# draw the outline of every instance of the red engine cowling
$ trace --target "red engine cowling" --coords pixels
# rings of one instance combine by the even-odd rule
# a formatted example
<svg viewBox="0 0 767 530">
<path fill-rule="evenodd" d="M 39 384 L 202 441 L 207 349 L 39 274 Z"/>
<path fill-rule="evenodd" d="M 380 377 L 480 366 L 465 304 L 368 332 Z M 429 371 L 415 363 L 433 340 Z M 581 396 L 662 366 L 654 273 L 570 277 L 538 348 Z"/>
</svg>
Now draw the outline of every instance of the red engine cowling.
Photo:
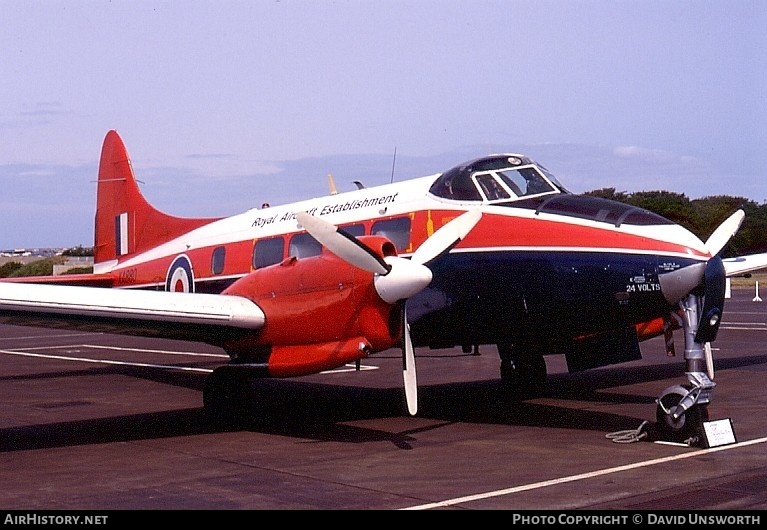
<svg viewBox="0 0 767 530">
<path fill-rule="evenodd" d="M 365 357 L 370 353 L 390 348 L 399 343 L 401 330 L 398 304 L 391 305 L 381 300 L 374 287 L 372 274 L 349 264 L 323 248 L 322 255 L 299 259 L 291 257 L 278 264 L 254 271 L 231 285 L 222 294 L 245 297 L 258 304 L 266 316 L 265 326 L 258 333 L 224 343 L 224 348 L 230 352 L 242 352 L 261 362 L 267 362 L 272 377 L 287 377 L 310 374 L 340 366 Z M 365 244 L 382 256 L 395 252 L 388 239 L 377 237 L 365 237 Z"/>
</svg>

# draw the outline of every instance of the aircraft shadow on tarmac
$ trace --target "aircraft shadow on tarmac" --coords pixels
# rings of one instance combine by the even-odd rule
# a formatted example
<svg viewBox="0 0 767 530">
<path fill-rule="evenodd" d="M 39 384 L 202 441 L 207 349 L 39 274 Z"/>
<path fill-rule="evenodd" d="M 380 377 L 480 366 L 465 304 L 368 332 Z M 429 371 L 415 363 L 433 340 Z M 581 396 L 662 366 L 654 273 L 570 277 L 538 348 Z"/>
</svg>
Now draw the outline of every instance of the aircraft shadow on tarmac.
<svg viewBox="0 0 767 530">
<path fill-rule="evenodd" d="M 381 429 L 350 425 L 343 422 L 395 418 L 407 415 L 402 388 L 383 389 L 332 385 L 288 379 L 259 379 L 252 382 L 253 415 L 237 426 L 223 425 L 206 417 L 203 407 L 53 423 L 0 428 L 0 452 L 194 435 L 240 430 L 326 441 L 349 443 L 388 441 L 400 449 L 411 449 L 417 432 L 433 429 L 456 422 L 513 425 L 610 432 L 635 429 L 644 418 L 579 409 L 531 400 L 517 399 L 503 388 L 500 380 L 475 381 L 422 386 L 419 390 L 419 418 L 439 420 L 439 425 L 424 426 L 400 432 L 391 432 L 384 421 Z M 681 367 L 673 363 L 625 368 L 602 369 L 574 374 L 549 374 L 548 389 L 542 398 L 608 403 L 647 404 L 649 413 L 654 412 L 654 396 L 607 392 L 602 389 L 679 377 Z M 98 372 L 123 374 L 202 391 L 205 375 L 127 367 L 101 367 L 95 369 L 66 372 L 68 376 L 93 375 Z M 765 355 L 717 360 L 716 369 L 721 370 L 767 363 Z M 60 372 L 9 377 L 15 379 L 63 376 Z"/>
</svg>

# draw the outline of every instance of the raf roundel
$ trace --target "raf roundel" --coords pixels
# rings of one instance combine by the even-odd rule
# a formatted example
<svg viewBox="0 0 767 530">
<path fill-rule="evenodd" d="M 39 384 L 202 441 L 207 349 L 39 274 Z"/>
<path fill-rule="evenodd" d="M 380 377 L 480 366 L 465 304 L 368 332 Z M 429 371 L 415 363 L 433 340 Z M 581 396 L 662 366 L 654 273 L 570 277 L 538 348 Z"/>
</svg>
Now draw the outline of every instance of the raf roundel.
<svg viewBox="0 0 767 530">
<path fill-rule="evenodd" d="M 177 257 L 169 268 L 166 278 L 166 291 L 179 292 L 194 292 L 194 278 L 190 261 L 186 255 L 182 255 Z"/>
</svg>

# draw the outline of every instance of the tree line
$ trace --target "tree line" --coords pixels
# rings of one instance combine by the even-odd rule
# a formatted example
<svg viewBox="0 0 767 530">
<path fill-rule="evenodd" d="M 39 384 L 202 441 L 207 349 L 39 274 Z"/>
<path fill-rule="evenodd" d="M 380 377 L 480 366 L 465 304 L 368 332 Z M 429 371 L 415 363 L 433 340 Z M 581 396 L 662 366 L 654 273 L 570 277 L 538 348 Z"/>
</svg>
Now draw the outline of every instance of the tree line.
<svg viewBox="0 0 767 530">
<path fill-rule="evenodd" d="M 685 227 L 704 241 L 713 233 L 717 226 L 738 209 L 743 209 L 746 215 L 741 227 L 722 252 L 722 257 L 733 257 L 739 255 L 761 253 L 767 252 L 767 203 L 759 205 L 754 201 L 742 197 L 722 196 L 713 196 L 691 200 L 684 194 L 666 191 L 619 192 L 614 188 L 602 188 L 584 194 L 618 201 L 654 212 Z"/>
</svg>

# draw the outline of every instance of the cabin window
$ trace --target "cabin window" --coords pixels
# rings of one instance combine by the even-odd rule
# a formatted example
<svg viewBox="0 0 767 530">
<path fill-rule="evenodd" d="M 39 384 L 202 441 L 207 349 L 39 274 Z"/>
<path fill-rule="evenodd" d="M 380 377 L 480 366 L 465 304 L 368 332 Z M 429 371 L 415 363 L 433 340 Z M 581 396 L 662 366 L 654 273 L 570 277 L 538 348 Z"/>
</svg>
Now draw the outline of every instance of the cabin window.
<svg viewBox="0 0 767 530">
<path fill-rule="evenodd" d="M 352 225 L 346 225 L 340 227 L 343 231 L 355 237 L 357 237 L 365 235 L 365 230 L 364 225 L 360 224 L 356 224 Z"/>
<path fill-rule="evenodd" d="M 222 273 L 224 269 L 226 249 L 222 246 L 217 247 L 213 250 L 211 264 L 211 270 L 213 275 L 217 275 Z"/>
<path fill-rule="evenodd" d="M 411 224 L 409 216 L 379 221 L 373 224 L 371 234 L 383 236 L 391 240 L 394 244 L 398 251 L 403 251 L 407 250 L 410 244 L 410 234 Z"/>
<path fill-rule="evenodd" d="M 284 242 L 282 236 L 260 240 L 255 244 L 253 252 L 252 264 L 255 269 L 266 267 L 281 262 L 283 258 Z"/>
<path fill-rule="evenodd" d="M 308 233 L 300 233 L 293 236 L 290 241 L 288 253 L 289 256 L 293 256 L 300 259 L 318 255 L 321 254 L 321 244 Z"/>
</svg>

